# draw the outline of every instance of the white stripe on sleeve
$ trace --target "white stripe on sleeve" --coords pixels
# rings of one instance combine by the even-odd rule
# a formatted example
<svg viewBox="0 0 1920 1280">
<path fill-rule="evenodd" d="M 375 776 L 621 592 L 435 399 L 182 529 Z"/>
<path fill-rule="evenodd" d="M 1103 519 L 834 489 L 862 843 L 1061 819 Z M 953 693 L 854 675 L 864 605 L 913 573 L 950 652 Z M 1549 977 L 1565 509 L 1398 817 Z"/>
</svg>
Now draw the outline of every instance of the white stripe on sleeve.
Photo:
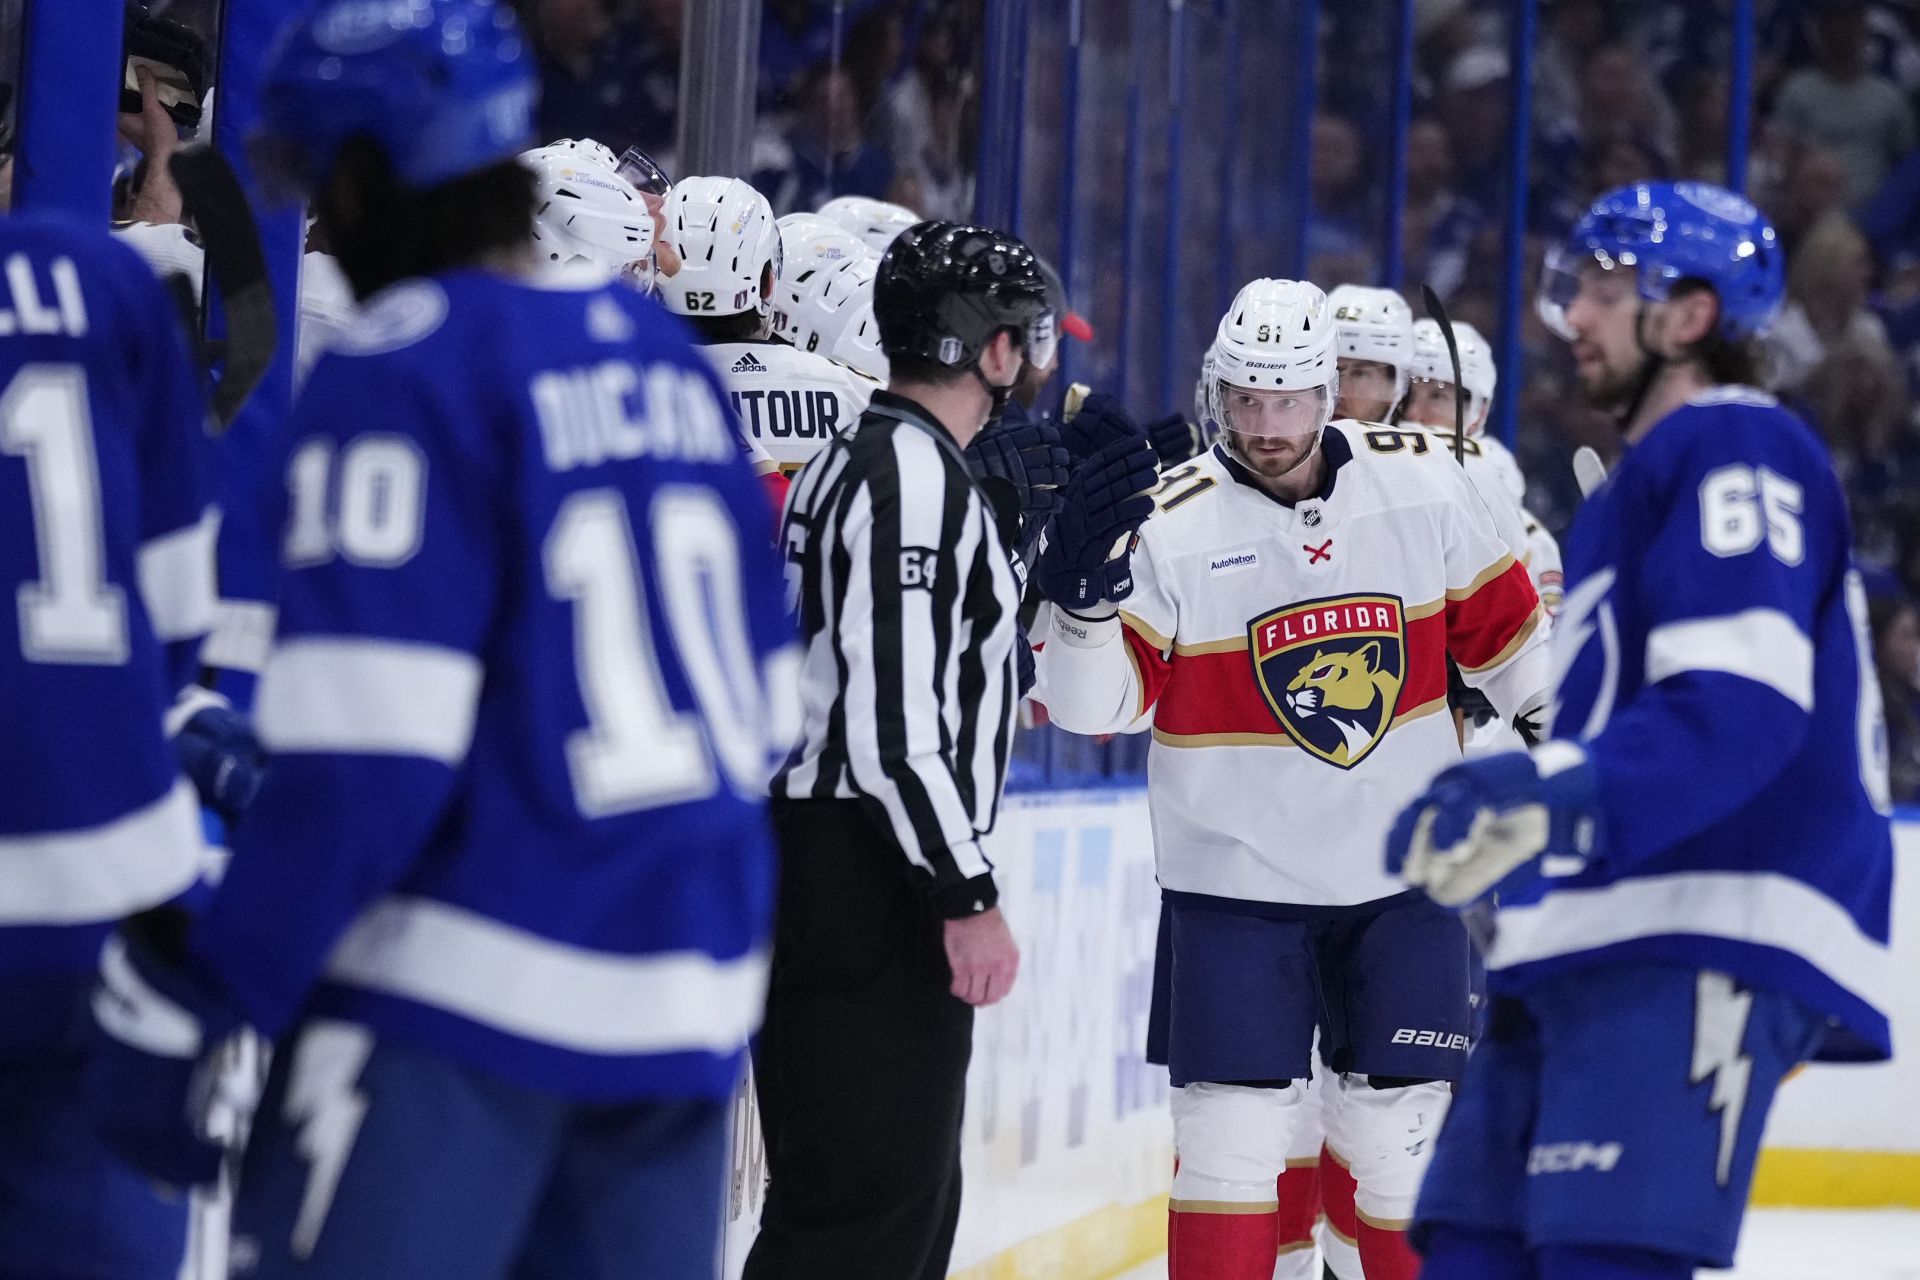
<svg viewBox="0 0 1920 1280">
<path fill-rule="evenodd" d="M 182 640 L 205 633 L 212 627 L 217 599 L 215 550 L 220 522 L 219 510 L 210 507 L 195 524 L 148 540 L 138 549 L 137 574 L 141 595 L 155 635 L 162 642 Z"/>
<path fill-rule="evenodd" d="M 197 796 L 186 780 L 179 780 L 160 799 L 110 822 L 87 829 L 0 837 L 0 926 L 65 925 L 111 921 L 166 901 L 192 883 L 203 862 L 204 846 Z"/>
<path fill-rule="evenodd" d="M 1787 614 L 1774 609 L 1757 608 L 1730 615 L 1671 623 L 1655 628 L 1647 638 L 1646 681 L 1650 684 L 1689 671 L 1718 672 L 1742 677 L 1770 687 L 1806 711 L 1813 709 L 1813 643 Z"/>
<path fill-rule="evenodd" d="M 270 751 L 417 756 L 456 766 L 464 757 L 471 742 L 484 669 L 477 658 L 454 649 L 435 645 L 335 637 L 315 637 L 289 641 L 276 648 L 261 678 L 255 716 L 263 742 Z"/>
</svg>

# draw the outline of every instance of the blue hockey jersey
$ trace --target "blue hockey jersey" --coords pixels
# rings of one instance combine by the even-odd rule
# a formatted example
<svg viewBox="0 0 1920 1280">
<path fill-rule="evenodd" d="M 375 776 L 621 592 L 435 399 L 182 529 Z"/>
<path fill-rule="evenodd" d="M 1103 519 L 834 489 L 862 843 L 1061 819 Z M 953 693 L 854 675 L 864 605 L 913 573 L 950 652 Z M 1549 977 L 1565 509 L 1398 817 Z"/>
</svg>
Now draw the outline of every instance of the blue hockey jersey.
<svg viewBox="0 0 1920 1280">
<path fill-rule="evenodd" d="M 1567 595 L 1552 644 L 1558 681 L 1552 735 L 1584 743 L 1600 779 L 1604 828 L 1600 856 L 1576 877 L 1549 880 L 1503 903 L 1490 960 L 1495 990 L 1512 990 L 1548 973 L 1624 959 L 1670 961 L 1723 970 L 1749 984 L 1788 991 L 1833 1021 L 1821 1058 L 1871 1060 L 1889 1055 L 1891 841 L 1882 712 L 1867 639 L 1864 592 L 1850 562 L 1850 530 L 1842 491 L 1820 440 L 1770 398 L 1743 388 L 1719 388 L 1660 420 L 1581 509 L 1566 542 Z"/>
<path fill-rule="evenodd" d="M 0 220 L 0 726 L 0 1052 L 43 1049 L 66 1033 L 73 993 L 84 990 L 111 922 L 172 897 L 196 876 L 202 856 L 198 808 L 162 724 L 192 667 L 193 649 L 212 618 L 216 521 L 207 501 L 205 406 L 174 306 L 141 258 L 100 231 L 20 215 Z"/>
<path fill-rule="evenodd" d="M 267 1035 L 280 1035 L 301 1014 L 344 1017 L 534 1088 L 583 1099 L 726 1095 L 762 1008 L 773 881 L 764 783 L 795 722 L 793 654 L 766 498 L 743 458 L 717 380 L 675 319 L 631 289 L 538 287 L 478 271 L 396 284 L 370 303 L 355 330 L 317 364 L 286 431 L 288 496 L 277 638 L 259 684 L 255 716 L 274 762 L 256 803 L 233 834 L 229 872 L 192 934 L 192 954 Z"/>
</svg>

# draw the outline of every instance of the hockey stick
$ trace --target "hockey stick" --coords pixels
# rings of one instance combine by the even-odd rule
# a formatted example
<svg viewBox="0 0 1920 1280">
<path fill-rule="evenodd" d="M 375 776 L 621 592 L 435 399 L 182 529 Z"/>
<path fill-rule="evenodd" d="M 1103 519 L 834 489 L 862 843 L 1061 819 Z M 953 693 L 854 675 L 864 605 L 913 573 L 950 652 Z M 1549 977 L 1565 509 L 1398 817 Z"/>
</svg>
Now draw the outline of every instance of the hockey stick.
<svg viewBox="0 0 1920 1280">
<path fill-rule="evenodd" d="M 225 314 L 226 339 L 222 372 L 210 395 L 216 420 L 221 430 L 230 425 L 273 363 L 279 342 L 273 297 L 257 225 L 238 177 L 225 158 L 206 144 L 181 149 L 170 161 L 170 171 L 181 192 L 185 209 L 197 226 Z"/>
<path fill-rule="evenodd" d="M 1575 451 L 1572 460 L 1572 468 L 1583 498 L 1591 496 L 1607 479 L 1606 467 L 1596 450 L 1589 446 L 1582 446 Z"/>
<path fill-rule="evenodd" d="M 1454 450 L 1456 461 L 1464 468 L 1466 426 L 1465 421 L 1466 391 L 1463 384 L 1462 366 L 1455 332 L 1442 302 L 1430 284 L 1423 284 L 1423 300 L 1428 314 L 1438 325 L 1446 344 L 1454 377 L 1456 413 L 1454 437 Z"/>
</svg>

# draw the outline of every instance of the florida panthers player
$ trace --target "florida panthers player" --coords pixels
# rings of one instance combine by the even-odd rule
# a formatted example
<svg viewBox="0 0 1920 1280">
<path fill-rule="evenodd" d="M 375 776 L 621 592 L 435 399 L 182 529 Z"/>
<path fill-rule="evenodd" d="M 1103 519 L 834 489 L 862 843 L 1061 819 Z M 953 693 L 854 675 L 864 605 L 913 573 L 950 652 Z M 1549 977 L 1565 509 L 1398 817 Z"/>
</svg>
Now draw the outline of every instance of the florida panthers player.
<svg viewBox="0 0 1920 1280">
<path fill-rule="evenodd" d="M 1455 322 L 1455 339 L 1460 361 L 1459 378 L 1465 389 L 1465 440 L 1458 439 L 1455 426 L 1461 415 L 1453 362 L 1438 322 L 1424 318 L 1415 324 L 1410 372 L 1412 376 L 1402 420 L 1425 428 L 1449 453 L 1456 450 L 1476 485 L 1499 512 L 1512 511 L 1525 545 L 1521 555 L 1550 616 L 1558 611 L 1564 592 L 1562 557 L 1557 540 L 1525 506 L 1526 482 L 1515 458 L 1502 442 L 1485 431 L 1497 382 L 1497 371 L 1491 347 L 1472 325 Z"/>
<path fill-rule="evenodd" d="M 1459 907 L 1498 893 L 1501 905 L 1488 962 L 1495 1003 L 1421 1196 L 1417 1219 L 1429 1280 L 1686 1280 L 1697 1268 L 1730 1266 L 1767 1113 L 1780 1081 L 1803 1060 L 1888 1057 L 1890 840 L 1884 734 L 1844 498 L 1819 436 L 1752 386 L 1754 344 L 1781 302 L 1783 249 L 1767 220 L 1743 198 L 1710 184 L 1661 182 L 1608 192 L 1585 214 L 1546 279 L 1543 301 L 1572 346 L 1583 394 L 1617 413 L 1628 446 L 1614 473 L 1580 510 L 1568 539 L 1568 598 L 1555 633 L 1553 739 L 1536 749 L 1455 766 L 1403 813 L 1391 836 L 1388 865 L 1442 904 Z"/>
<path fill-rule="evenodd" d="M 831 439 L 858 419 L 877 384 L 820 354 L 796 348 L 773 337 L 772 319 L 782 257 L 780 233 L 766 198 L 744 181 L 735 178 L 695 176 L 681 179 L 667 198 L 667 236 L 683 264 L 673 276 L 660 280 L 660 296 L 670 310 L 687 317 L 705 344 L 704 351 L 729 391 L 750 450 L 763 474 L 792 475 Z"/>
<path fill-rule="evenodd" d="M 211 625 L 214 605 L 214 523 L 209 517 L 204 404 L 175 310 L 143 260 L 99 232 L 18 215 L 0 220 L 0 257 L 8 266 L 0 297 L 0 626 L 0 896 L 0 1276 L 94 1276 L 104 1280 L 171 1280 L 180 1267 L 188 1231 L 185 1199 L 163 1194 L 98 1142 L 73 1088 L 87 1001 L 103 940 L 120 917 L 164 902 L 193 882 L 204 858 L 198 804 L 162 727 L 176 693 L 197 669 L 195 640 Z"/>
<path fill-rule="evenodd" d="M 639 191 L 618 172 L 618 161 L 609 148 L 590 140 L 565 139 L 522 153 L 521 160 L 536 176 L 533 240 L 543 268 L 557 280 L 569 274 L 596 273 L 602 277 L 619 276 L 646 292 L 654 285 L 654 219 Z"/>
<path fill-rule="evenodd" d="M 1446 710 L 1449 657 L 1510 717 L 1533 716 L 1543 704 L 1546 675 L 1537 596 L 1457 465 L 1397 433 L 1330 421 L 1337 396 L 1336 329 L 1324 294 L 1307 283 L 1259 279 L 1243 289 L 1218 327 L 1206 400 L 1223 441 L 1167 475 L 1151 501 L 1117 486 L 1075 485 L 1057 518 L 1035 576 L 1056 607 L 1043 660 L 1048 708 L 1061 726 L 1083 733 L 1152 729 L 1150 797 L 1159 875 L 1169 908 L 1150 1053 L 1171 1068 L 1177 1155 L 1169 1231 L 1174 1280 L 1268 1280 L 1279 1239 L 1275 1183 L 1286 1161 L 1323 1008 L 1361 1213 L 1359 1247 L 1370 1280 L 1409 1280 L 1416 1264 L 1402 1236 L 1432 1133 L 1467 1054 L 1468 937 L 1459 923 L 1381 873 L 1372 845 L 1424 772 L 1459 760 L 1459 744 Z"/>
<path fill-rule="evenodd" d="M 242 1021 L 281 1042 L 247 1154 L 235 1211 L 236 1272 L 260 1277 L 693 1276 L 711 1272 L 721 1213 L 729 1097 L 763 1002 L 773 883 L 763 796 L 794 660 L 769 519 L 713 373 L 657 304 L 619 283 L 557 289 L 539 280 L 531 233 L 535 178 L 513 158 L 525 144 L 536 88 L 526 43 L 508 7 L 485 0 L 421 0 L 400 7 L 331 0 L 283 32 L 263 78 L 263 154 L 308 192 L 365 307 L 357 330 L 318 364 L 289 425 L 291 495 L 278 634 L 255 704 L 274 767 L 236 836 L 227 878 L 182 940 L 176 920 L 149 914 L 108 943 L 88 1098 L 129 1159 L 172 1185 L 206 1180 L 218 1165 L 199 1108 L 209 1054 Z"/>
</svg>

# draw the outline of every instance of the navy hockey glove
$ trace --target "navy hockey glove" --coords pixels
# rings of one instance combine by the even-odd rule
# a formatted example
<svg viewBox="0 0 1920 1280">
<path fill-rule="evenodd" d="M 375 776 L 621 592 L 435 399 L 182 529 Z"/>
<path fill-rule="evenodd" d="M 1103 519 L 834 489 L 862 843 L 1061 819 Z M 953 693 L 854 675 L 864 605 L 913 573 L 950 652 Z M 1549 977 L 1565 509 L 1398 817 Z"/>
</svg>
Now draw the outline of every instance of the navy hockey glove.
<svg viewBox="0 0 1920 1280">
<path fill-rule="evenodd" d="M 1070 611 L 1084 612 L 1105 601 L 1117 603 L 1131 594 L 1132 583 L 1130 558 L 1139 528 L 1155 510 L 1150 492 L 1157 479 L 1154 451 L 1142 436 L 1112 442 L 1075 468 L 1062 508 L 1052 522 L 1040 553 L 1036 579 L 1045 598 Z"/>
<path fill-rule="evenodd" d="M 1463 763 L 1441 772 L 1426 792 L 1400 813 L 1389 836 L 1386 868 L 1445 907 L 1464 908 L 1500 892 L 1518 889 L 1538 878 L 1576 876 L 1599 851 L 1601 842 L 1598 779 L 1582 748 L 1570 742 L 1550 742 L 1534 753 L 1512 752 Z"/>
<path fill-rule="evenodd" d="M 174 739 L 183 770 L 194 784 L 202 803 L 232 823 L 251 805 L 263 780 L 267 758 L 248 717 L 224 705 L 209 705 L 191 715 Z"/>
<path fill-rule="evenodd" d="M 1061 430 L 1062 441 L 1076 466 L 1119 441 L 1144 439 L 1146 433 L 1127 413 L 1115 397 L 1102 393 L 1087 396 L 1080 408 Z"/>
<path fill-rule="evenodd" d="M 237 1097 L 230 1059 L 237 1040 L 246 1036 L 240 1014 L 212 985 L 194 974 L 184 959 L 185 914 L 176 909 L 160 908 L 128 920 L 103 948 L 100 981 L 92 999 L 94 1026 L 81 1081 L 82 1094 L 105 1139 L 129 1164 L 155 1180 L 178 1188 L 214 1184 L 241 1127 L 237 1112 L 251 1112 L 251 1100 Z M 257 1074 L 245 1078 L 257 1089 Z"/>
<path fill-rule="evenodd" d="M 997 509 L 1006 503 L 1018 508 L 1018 533 L 1007 542 L 1023 559 L 1048 519 L 1058 508 L 1071 473 L 1071 460 L 1054 425 L 1044 418 L 992 425 L 975 437 L 964 454 L 969 471 L 988 494 Z"/>
<path fill-rule="evenodd" d="M 1145 432 L 1153 446 L 1163 468 L 1183 464 L 1202 452 L 1205 442 L 1200 429 L 1180 414 L 1173 414 L 1146 425 Z"/>
</svg>

